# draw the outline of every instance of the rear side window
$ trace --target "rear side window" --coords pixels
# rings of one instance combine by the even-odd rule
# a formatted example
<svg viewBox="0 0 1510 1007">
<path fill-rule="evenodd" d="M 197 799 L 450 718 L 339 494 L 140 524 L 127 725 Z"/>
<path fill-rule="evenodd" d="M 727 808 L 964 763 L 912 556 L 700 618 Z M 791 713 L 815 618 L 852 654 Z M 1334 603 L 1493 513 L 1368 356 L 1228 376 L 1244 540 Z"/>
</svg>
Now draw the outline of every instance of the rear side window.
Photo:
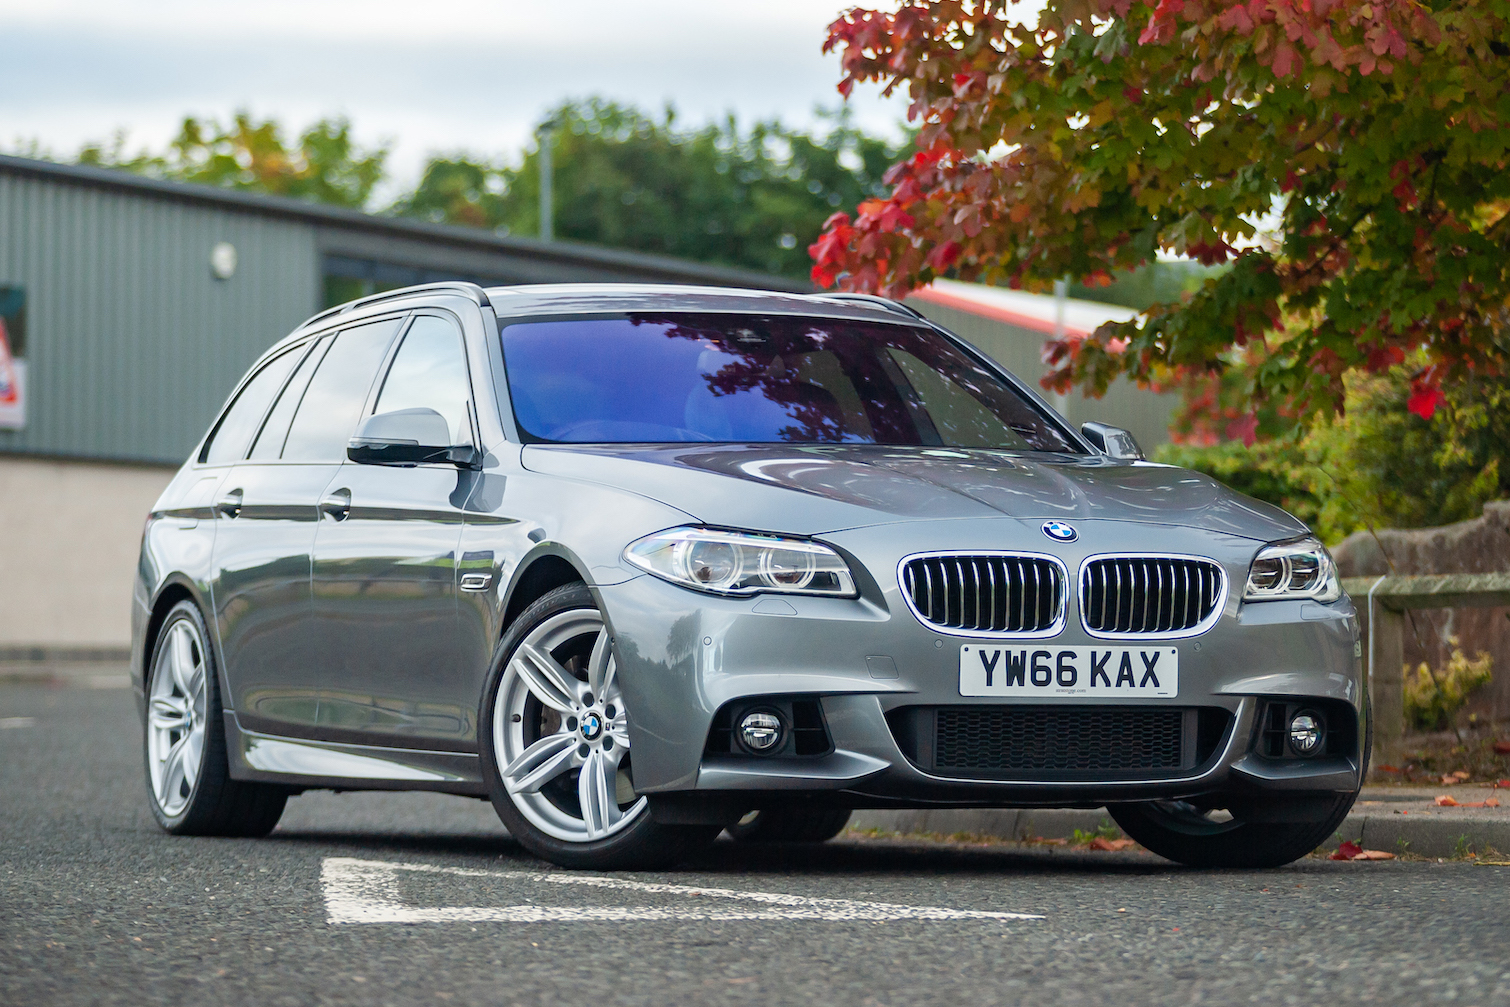
<svg viewBox="0 0 1510 1007">
<path fill-rule="evenodd" d="M 340 333 L 317 367 L 293 418 L 281 457 L 293 461 L 334 462 L 344 459 L 346 446 L 355 428 L 386 352 L 400 322 L 394 319 L 357 326 Z"/>
<path fill-rule="evenodd" d="M 470 391 L 461 333 L 454 323 L 436 316 L 420 316 L 415 319 L 395 356 L 378 398 L 375 412 L 381 413 L 413 408 L 429 408 L 443 415 L 451 428 L 451 444 L 468 444 L 472 439 L 467 407 Z"/>
<path fill-rule="evenodd" d="M 252 447 L 249 458 L 255 461 L 275 460 L 280 457 L 294 413 L 300 403 L 314 371 L 331 341 L 329 337 L 323 337 L 303 359 L 277 399 Z"/>
<path fill-rule="evenodd" d="M 210 464 L 225 464 L 237 461 L 244 457 L 249 441 L 261 422 L 271 401 L 300 357 L 303 347 L 282 353 L 266 364 L 248 381 L 217 425 L 201 455 L 201 461 Z"/>
</svg>

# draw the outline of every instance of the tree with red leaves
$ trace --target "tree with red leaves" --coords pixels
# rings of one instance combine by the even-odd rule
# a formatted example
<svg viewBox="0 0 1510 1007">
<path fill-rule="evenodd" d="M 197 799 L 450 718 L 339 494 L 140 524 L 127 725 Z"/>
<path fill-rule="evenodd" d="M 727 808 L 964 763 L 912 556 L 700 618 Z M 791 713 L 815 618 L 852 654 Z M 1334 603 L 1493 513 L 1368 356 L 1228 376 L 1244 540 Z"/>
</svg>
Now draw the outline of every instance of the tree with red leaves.
<svg viewBox="0 0 1510 1007">
<path fill-rule="evenodd" d="M 1231 266 L 1183 302 L 1156 306 L 1139 319 L 1051 345 L 1048 387 L 1102 392 L 1120 374 L 1145 383 L 1208 378 L 1244 364 L 1250 413 L 1234 426 L 1250 440 L 1263 402 L 1299 417 L 1338 408 L 1347 371 L 1378 373 L 1406 361 L 1418 365 L 1409 409 L 1429 419 L 1441 399 L 1441 383 L 1510 370 L 1510 0 L 1155 0 L 1049 0 L 1034 24 L 1024 24 L 1012 0 L 904 0 L 895 12 L 851 9 L 830 26 L 826 48 L 842 55 L 841 93 L 866 80 L 909 92 L 918 152 L 889 171 L 891 194 L 832 217 L 811 249 L 816 283 L 900 297 L 944 274 L 1041 291 L 1066 275 L 1094 285 L 1167 252 Z"/>
</svg>

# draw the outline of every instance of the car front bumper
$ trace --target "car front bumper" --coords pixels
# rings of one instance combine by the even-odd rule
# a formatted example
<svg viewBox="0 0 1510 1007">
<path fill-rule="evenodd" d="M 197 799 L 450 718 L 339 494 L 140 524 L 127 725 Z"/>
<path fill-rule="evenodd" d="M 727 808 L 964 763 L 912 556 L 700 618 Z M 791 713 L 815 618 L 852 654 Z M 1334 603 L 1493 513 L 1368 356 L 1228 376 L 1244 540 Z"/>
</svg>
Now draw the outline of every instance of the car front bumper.
<svg viewBox="0 0 1510 1007">
<path fill-rule="evenodd" d="M 751 805 L 797 799 L 850 807 L 1084 806 L 1208 795 L 1268 795 L 1281 799 L 1357 790 L 1367 709 L 1355 611 L 1346 596 L 1331 604 L 1303 601 L 1239 602 L 1249 563 L 1262 542 L 1217 532 L 1129 522 L 1077 521 L 1080 540 L 1066 545 L 1026 539 L 1022 521 L 1006 519 L 875 526 L 820 536 L 847 556 L 861 586 L 861 598 L 851 600 L 793 596 L 719 597 L 686 590 L 646 575 L 596 589 L 613 629 L 630 724 L 634 783 L 642 794 L 719 796 Z M 1225 569 L 1229 586 L 1221 615 L 1205 633 L 1188 638 L 1145 638 L 1179 649 L 1179 693 L 1175 697 L 1138 700 L 1135 705 L 1219 709 L 1229 714 L 1226 730 L 1206 758 L 1182 771 L 1151 773 L 1007 773 L 986 779 L 939 776 L 908 757 L 887 715 L 907 707 L 1131 705 L 1099 699 L 975 698 L 959 694 L 959 647 L 971 639 L 934 630 L 915 617 L 902 597 L 895 570 L 926 538 L 926 550 L 1020 550 L 1058 555 L 1072 575 L 1065 628 L 1042 645 L 1105 645 L 1082 627 L 1073 584 L 1082 559 L 1135 546 L 1139 552 L 1207 556 Z M 833 747 L 826 755 L 773 758 L 704 752 L 715 714 L 726 703 L 762 696 L 818 698 Z M 1324 701 L 1355 716 L 1352 750 L 1308 759 L 1269 760 L 1255 748 L 1263 700 L 1279 697 Z"/>
</svg>

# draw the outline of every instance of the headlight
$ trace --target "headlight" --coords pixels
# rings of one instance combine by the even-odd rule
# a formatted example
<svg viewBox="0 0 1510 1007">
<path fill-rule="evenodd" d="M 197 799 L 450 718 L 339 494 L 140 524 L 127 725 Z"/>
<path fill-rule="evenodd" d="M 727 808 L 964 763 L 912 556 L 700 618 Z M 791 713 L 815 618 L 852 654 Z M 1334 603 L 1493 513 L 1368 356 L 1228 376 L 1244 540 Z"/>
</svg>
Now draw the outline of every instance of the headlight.
<svg viewBox="0 0 1510 1007">
<path fill-rule="evenodd" d="M 1326 602 L 1335 601 L 1340 595 L 1340 585 L 1332 558 L 1323 545 L 1313 537 L 1267 546 L 1258 553 L 1251 565 L 1244 596 L 1246 601 L 1256 601 L 1305 598 Z"/>
<path fill-rule="evenodd" d="M 648 536 L 628 545 L 623 556 L 631 565 L 680 586 L 722 595 L 752 595 L 760 592 L 855 597 L 854 579 L 844 560 L 829 547 L 810 541 L 749 533 L 729 532 L 697 528 L 677 528 Z"/>
</svg>

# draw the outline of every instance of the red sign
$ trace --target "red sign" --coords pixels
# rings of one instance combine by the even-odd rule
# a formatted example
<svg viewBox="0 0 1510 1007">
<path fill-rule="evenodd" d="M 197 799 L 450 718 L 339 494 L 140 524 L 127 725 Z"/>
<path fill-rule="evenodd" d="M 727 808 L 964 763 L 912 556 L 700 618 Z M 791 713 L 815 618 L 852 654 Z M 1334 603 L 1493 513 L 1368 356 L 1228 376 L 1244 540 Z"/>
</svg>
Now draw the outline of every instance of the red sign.
<svg viewBox="0 0 1510 1007">
<path fill-rule="evenodd" d="M 12 357 L 4 318 L 0 316 L 0 427 L 20 427 L 24 425 L 24 365 Z"/>
</svg>

